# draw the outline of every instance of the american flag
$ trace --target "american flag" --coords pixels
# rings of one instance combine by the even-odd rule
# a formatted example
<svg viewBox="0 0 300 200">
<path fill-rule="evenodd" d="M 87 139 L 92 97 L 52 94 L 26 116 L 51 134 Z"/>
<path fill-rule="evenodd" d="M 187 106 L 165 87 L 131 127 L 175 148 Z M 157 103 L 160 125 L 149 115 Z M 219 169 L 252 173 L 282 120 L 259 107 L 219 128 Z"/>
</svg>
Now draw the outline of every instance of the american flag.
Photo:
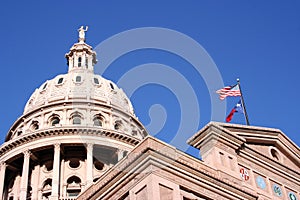
<svg viewBox="0 0 300 200">
<path fill-rule="evenodd" d="M 227 96 L 241 96 L 241 94 L 240 89 L 238 84 L 231 86 L 227 86 L 223 88 L 216 91 L 216 93 L 220 94 L 219 95 L 220 100 L 224 100 Z"/>
</svg>

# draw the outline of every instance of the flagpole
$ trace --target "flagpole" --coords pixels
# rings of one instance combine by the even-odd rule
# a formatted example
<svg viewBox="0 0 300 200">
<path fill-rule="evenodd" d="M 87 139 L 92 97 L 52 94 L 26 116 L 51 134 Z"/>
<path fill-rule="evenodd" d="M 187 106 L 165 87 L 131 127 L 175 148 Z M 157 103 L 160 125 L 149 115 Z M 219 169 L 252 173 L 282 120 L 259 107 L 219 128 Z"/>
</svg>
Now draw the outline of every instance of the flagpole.
<svg viewBox="0 0 300 200">
<path fill-rule="evenodd" d="M 242 105 L 244 111 L 244 115 L 246 120 L 246 124 L 249 125 L 250 125 L 247 112 L 246 109 L 244 100 L 241 87 L 240 82 L 240 81 L 238 78 L 237 81 L 241 95 L 241 99 Z"/>
</svg>

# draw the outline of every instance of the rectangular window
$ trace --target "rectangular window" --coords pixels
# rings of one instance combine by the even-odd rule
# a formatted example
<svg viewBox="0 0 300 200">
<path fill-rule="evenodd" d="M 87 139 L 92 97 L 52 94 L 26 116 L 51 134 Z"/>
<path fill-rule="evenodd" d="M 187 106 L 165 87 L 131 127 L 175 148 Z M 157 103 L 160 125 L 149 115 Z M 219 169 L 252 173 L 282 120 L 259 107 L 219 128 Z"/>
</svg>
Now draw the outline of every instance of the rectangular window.
<svg viewBox="0 0 300 200">
<path fill-rule="evenodd" d="M 78 67 L 81 67 L 82 63 L 82 58 L 80 56 L 78 59 Z"/>
</svg>

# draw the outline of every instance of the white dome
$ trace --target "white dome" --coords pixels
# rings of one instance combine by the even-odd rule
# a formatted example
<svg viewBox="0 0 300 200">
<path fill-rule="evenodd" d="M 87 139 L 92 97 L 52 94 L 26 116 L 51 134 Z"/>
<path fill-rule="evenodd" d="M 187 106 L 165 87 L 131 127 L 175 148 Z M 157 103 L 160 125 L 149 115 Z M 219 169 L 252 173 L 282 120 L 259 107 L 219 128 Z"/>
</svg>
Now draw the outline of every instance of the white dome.
<svg viewBox="0 0 300 200">
<path fill-rule="evenodd" d="M 83 70 L 77 70 L 67 73 L 69 74 L 58 75 L 53 79 L 47 81 L 34 91 L 27 103 L 24 109 L 24 114 L 29 112 L 40 108 L 44 106 L 48 106 L 52 104 L 56 104 L 62 102 L 82 102 L 86 101 L 89 103 L 98 103 L 107 105 L 120 110 L 134 116 L 133 108 L 131 102 L 122 89 L 118 88 L 113 82 L 91 72 Z"/>
</svg>

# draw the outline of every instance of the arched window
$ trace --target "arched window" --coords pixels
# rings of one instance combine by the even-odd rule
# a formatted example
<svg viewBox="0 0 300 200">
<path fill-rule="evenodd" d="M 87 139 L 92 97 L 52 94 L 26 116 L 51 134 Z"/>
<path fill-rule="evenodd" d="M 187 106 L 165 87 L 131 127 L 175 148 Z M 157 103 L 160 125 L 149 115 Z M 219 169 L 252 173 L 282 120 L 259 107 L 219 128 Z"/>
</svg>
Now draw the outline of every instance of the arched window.
<svg viewBox="0 0 300 200">
<path fill-rule="evenodd" d="M 67 193 L 68 197 L 74 197 L 78 196 L 81 191 L 81 180 L 80 178 L 76 176 L 71 176 L 73 177 L 68 178 L 67 183 Z"/>
<path fill-rule="evenodd" d="M 81 67 L 82 65 L 82 58 L 80 57 L 78 57 L 78 67 Z"/>
<path fill-rule="evenodd" d="M 120 130 L 122 127 L 122 125 L 120 121 L 116 121 L 114 125 L 114 129 L 116 130 Z"/>
<path fill-rule="evenodd" d="M 60 122 L 60 120 L 58 116 L 53 116 L 50 120 L 50 122 L 51 126 L 55 126 L 59 124 Z"/>
<path fill-rule="evenodd" d="M 33 121 L 31 125 L 30 126 L 30 130 L 33 131 L 38 130 L 39 129 L 39 125 L 37 121 Z"/>
<path fill-rule="evenodd" d="M 78 114 L 76 114 L 72 116 L 72 124 L 77 125 L 81 124 L 81 119 L 82 119 L 80 115 Z"/>
<path fill-rule="evenodd" d="M 103 125 L 103 121 L 102 123 L 103 119 L 100 115 L 96 115 L 93 120 L 93 122 L 94 126 L 98 126 L 102 127 Z"/>
<path fill-rule="evenodd" d="M 49 178 L 44 182 L 42 190 L 42 195 L 43 199 L 48 199 L 50 197 L 52 189 L 52 179 Z"/>
</svg>

